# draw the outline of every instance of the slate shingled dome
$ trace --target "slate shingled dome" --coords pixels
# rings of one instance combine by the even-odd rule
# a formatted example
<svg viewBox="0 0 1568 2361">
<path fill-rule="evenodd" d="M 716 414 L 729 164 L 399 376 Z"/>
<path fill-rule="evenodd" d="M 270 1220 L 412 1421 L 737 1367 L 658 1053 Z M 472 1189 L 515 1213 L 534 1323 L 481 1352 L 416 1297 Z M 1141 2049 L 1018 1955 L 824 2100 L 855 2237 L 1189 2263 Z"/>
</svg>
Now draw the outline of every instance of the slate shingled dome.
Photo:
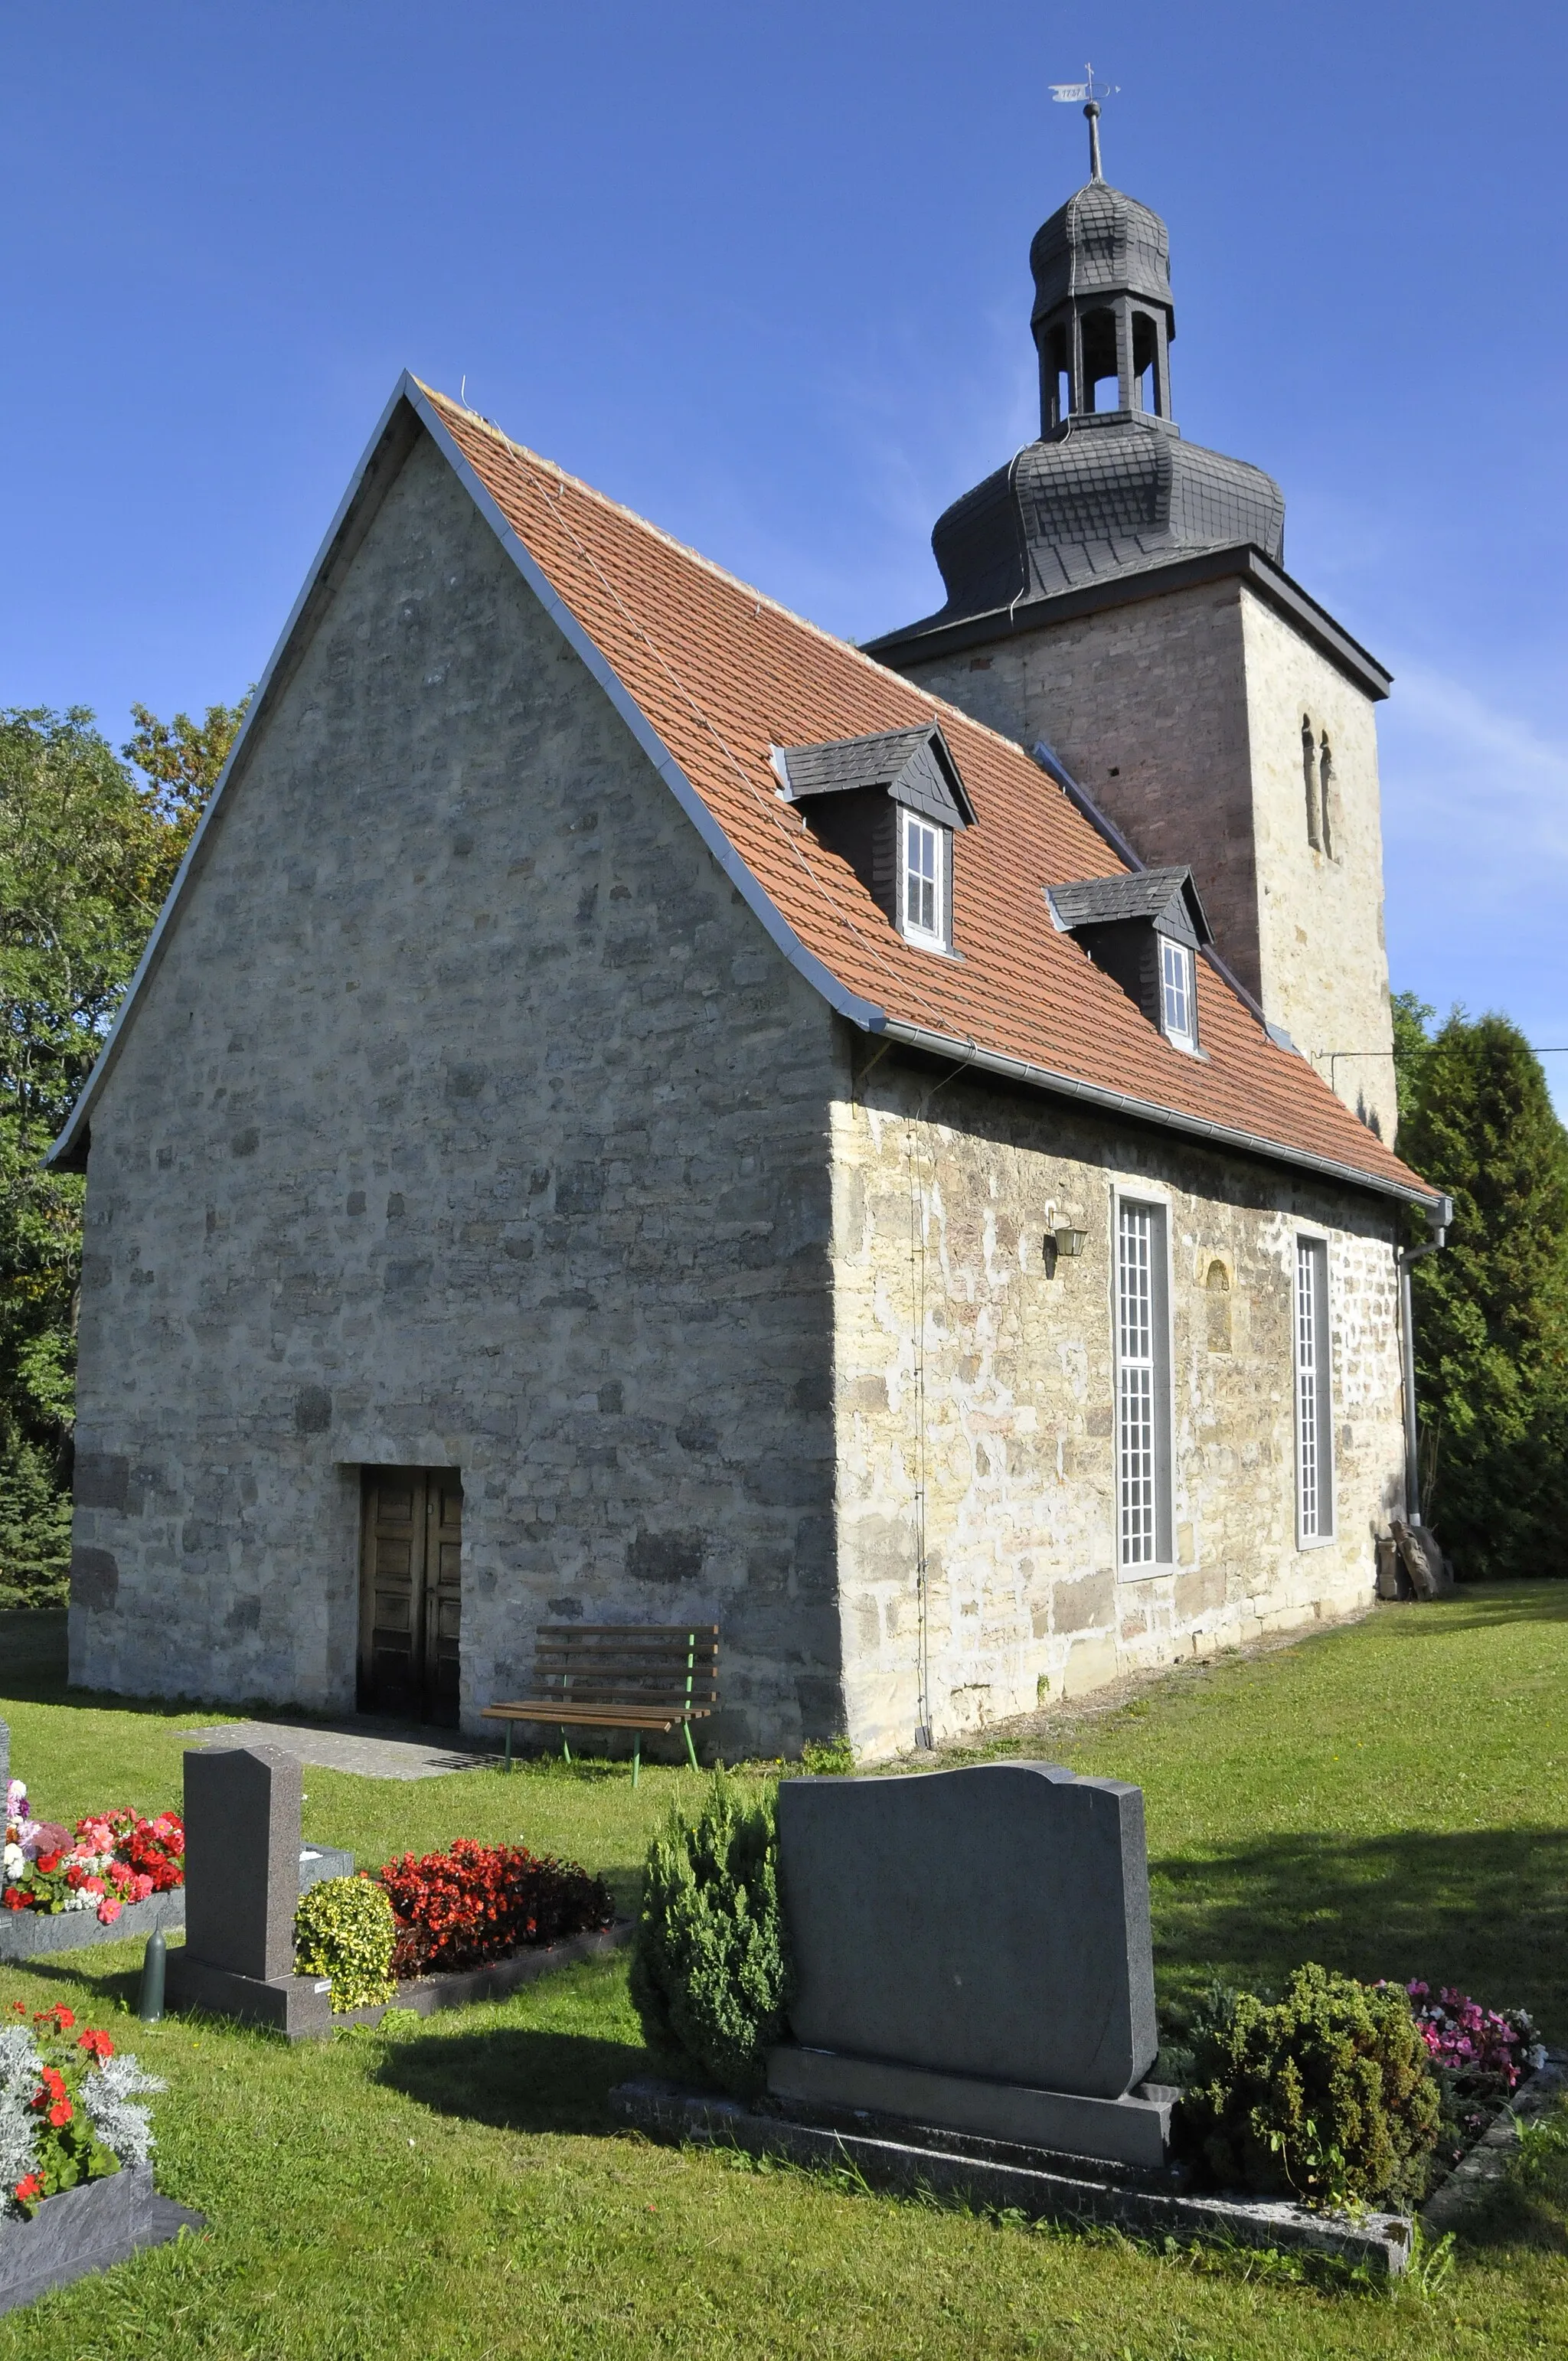
<svg viewBox="0 0 1568 2361">
<path fill-rule="evenodd" d="M 1171 309 L 1172 298 L 1168 271 L 1169 244 L 1166 223 L 1150 209 L 1102 181 L 1091 181 L 1067 201 L 1038 230 L 1030 247 L 1030 265 L 1036 289 L 1033 317 L 1037 322 L 1069 296 L 1099 290 L 1126 291 Z"/>
<path fill-rule="evenodd" d="M 933 548 L 947 592 L 946 605 L 917 631 L 1019 606 L 1187 557 L 1251 544 L 1277 566 L 1283 563 L 1284 500 L 1279 486 L 1261 468 L 1183 440 L 1168 416 L 1135 407 L 1096 411 L 1083 380 L 1095 373 L 1074 361 L 1072 408 L 1056 425 L 1045 394 L 1042 435 L 943 512 L 933 532 Z M 1029 253 L 1036 291 L 1031 324 L 1044 352 L 1054 335 L 1088 339 L 1094 320 L 1108 324 L 1114 311 L 1159 321 L 1146 329 L 1158 346 L 1157 407 L 1169 408 L 1165 350 L 1174 335 L 1168 227 L 1157 213 L 1102 181 L 1080 188 L 1036 233 Z M 1124 379 L 1122 401 L 1140 399 Z"/>
</svg>

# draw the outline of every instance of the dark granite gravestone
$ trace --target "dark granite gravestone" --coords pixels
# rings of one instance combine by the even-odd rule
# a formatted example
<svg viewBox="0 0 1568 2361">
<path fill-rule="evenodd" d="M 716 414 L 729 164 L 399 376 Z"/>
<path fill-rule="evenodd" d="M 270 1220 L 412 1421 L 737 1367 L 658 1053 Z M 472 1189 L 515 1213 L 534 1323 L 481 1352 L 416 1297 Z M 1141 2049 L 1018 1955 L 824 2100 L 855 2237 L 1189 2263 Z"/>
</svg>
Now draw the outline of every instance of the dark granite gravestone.
<svg viewBox="0 0 1568 2361">
<path fill-rule="evenodd" d="M 168 1955 L 167 1994 L 170 2004 L 276 2026 L 292 2037 L 326 2029 L 331 2018 L 328 1982 L 293 1974 L 293 1919 L 301 1885 L 302 1763 L 296 1756 L 268 1747 L 189 1752 L 184 1756 L 186 1945 Z"/>
<path fill-rule="evenodd" d="M 786 1781 L 779 1792 L 780 1889 L 798 1984 L 790 2014 L 795 2042 L 772 2053 L 768 2089 L 788 2106 L 887 2114 L 974 2136 L 1143 2167 L 1165 2161 L 1173 2092 L 1142 2084 L 1157 2051 L 1142 1793 L 1136 1787 L 1033 1763 L 1005 1763 L 913 1776 Z"/>
</svg>

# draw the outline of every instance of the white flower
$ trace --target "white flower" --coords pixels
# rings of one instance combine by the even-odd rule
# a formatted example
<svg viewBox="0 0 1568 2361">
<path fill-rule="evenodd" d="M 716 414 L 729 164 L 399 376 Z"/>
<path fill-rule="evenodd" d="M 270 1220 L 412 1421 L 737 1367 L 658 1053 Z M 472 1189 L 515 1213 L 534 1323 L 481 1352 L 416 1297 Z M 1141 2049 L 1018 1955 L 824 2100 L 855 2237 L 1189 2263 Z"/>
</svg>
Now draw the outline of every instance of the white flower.
<svg viewBox="0 0 1568 2361">
<path fill-rule="evenodd" d="M 4 1862 L 6 1878 L 15 1878 L 23 1874 L 28 1863 L 19 1843 L 7 1842 L 5 1847 Z"/>
<path fill-rule="evenodd" d="M 11 2194 L 16 2183 L 34 2169 L 39 2119 L 31 2103 L 41 2075 L 41 2063 L 29 2029 L 21 2026 L 0 2026 L 0 2218 L 22 2213 Z"/>
<path fill-rule="evenodd" d="M 129 2103 L 135 2094 L 159 2092 L 167 2088 L 162 2080 L 142 2073 L 134 2053 L 119 2052 L 99 2065 L 83 2081 L 80 2093 L 97 2136 L 123 2166 L 146 2163 L 154 2142 L 148 2109 Z"/>
</svg>

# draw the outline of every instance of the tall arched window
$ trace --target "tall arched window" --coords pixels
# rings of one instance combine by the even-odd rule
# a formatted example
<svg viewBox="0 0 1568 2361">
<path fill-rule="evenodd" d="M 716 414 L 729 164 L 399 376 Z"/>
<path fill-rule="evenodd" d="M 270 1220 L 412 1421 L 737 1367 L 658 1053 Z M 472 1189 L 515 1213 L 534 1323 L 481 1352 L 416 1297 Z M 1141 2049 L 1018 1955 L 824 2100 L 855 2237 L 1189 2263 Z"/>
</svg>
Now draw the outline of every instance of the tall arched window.
<svg viewBox="0 0 1568 2361">
<path fill-rule="evenodd" d="M 1322 847 L 1320 793 L 1321 782 L 1316 738 L 1310 718 L 1303 714 L 1301 728 L 1302 760 L 1306 805 L 1307 832 L 1310 845 L 1318 851 Z"/>
<path fill-rule="evenodd" d="M 1335 838 L 1337 833 L 1334 823 L 1334 773 L 1330 742 L 1325 731 L 1321 736 L 1319 752 L 1319 799 L 1323 850 L 1330 859 L 1337 858 Z"/>
</svg>

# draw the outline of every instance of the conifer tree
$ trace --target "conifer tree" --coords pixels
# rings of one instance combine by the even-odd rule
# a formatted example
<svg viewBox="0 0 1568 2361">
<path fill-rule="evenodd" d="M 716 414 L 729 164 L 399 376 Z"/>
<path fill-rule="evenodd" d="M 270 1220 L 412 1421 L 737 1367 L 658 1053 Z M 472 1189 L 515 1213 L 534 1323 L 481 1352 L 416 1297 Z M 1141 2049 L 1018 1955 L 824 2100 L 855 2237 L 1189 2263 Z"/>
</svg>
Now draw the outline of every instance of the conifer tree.
<svg viewBox="0 0 1568 2361">
<path fill-rule="evenodd" d="M 1427 1513 L 1463 1575 L 1473 1577 L 1568 1573 L 1568 1135 L 1553 1112 L 1542 1068 L 1516 1027 L 1498 1014 L 1472 1020 L 1456 1008 L 1417 1059 L 1407 1042 L 1405 1069 L 1416 1084 L 1398 1143 L 1404 1159 L 1454 1200 L 1447 1249 L 1419 1263 L 1415 1271 L 1418 1378 L 1425 1421 L 1436 1423 L 1436 1478 Z"/>
</svg>

